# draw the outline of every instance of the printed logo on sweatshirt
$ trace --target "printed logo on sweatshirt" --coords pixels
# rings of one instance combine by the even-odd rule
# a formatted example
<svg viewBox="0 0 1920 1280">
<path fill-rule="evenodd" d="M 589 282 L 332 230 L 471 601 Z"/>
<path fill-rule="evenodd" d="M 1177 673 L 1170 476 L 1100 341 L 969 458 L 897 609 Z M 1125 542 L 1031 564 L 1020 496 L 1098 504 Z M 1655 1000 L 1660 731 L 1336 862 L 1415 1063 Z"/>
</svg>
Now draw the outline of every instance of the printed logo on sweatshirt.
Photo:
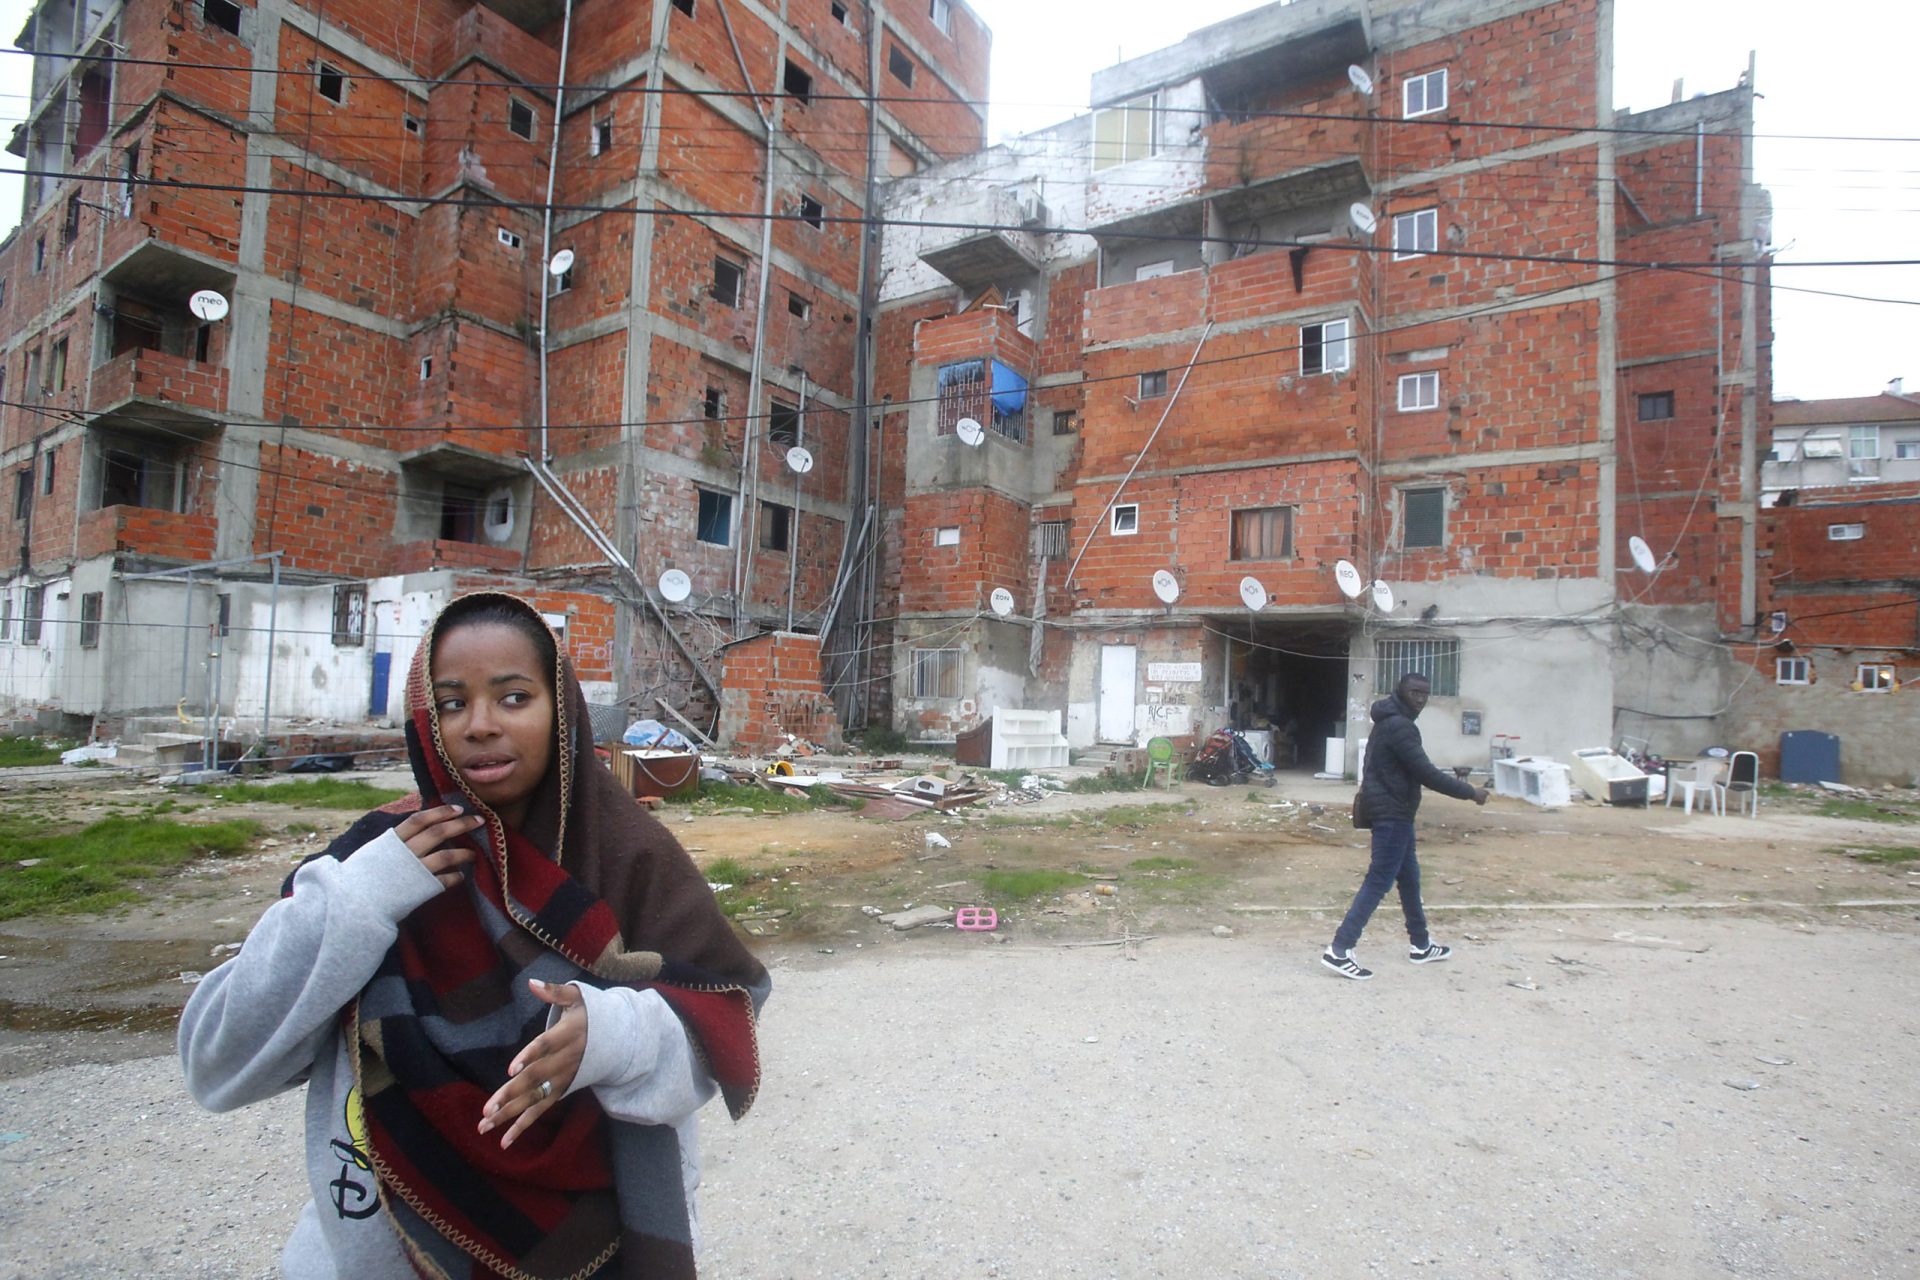
<svg viewBox="0 0 1920 1280">
<path fill-rule="evenodd" d="M 364 1220 L 380 1211 L 376 1179 L 366 1154 L 367 1130 L 360 1091 L 357 1083 L 347 1094 L 344 1105 L 344 1122 L 348 1138 L 331 1140 L 330 1147 L 342 1162 L 339 1176 L 329 1184 L 332 1203 L 341 1219 Z"/>
</svg>

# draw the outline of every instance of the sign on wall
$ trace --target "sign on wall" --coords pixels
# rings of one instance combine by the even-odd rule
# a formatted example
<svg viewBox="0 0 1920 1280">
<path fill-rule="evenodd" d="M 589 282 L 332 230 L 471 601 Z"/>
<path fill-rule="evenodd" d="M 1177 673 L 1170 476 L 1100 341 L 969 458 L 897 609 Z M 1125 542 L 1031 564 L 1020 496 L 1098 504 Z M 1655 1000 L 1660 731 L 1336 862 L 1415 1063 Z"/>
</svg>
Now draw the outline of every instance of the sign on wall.
<svg viewBox="0 0 1920 1280">
<path fill-rule="evenodd" d="M 1184 682 L 1200 682 L 1202 678 L 1202 664 L 1197 662 L 1189 663 L 1149 663 L 1147 677 L 1150 681 L 1171 683 Z"/>
</svg>

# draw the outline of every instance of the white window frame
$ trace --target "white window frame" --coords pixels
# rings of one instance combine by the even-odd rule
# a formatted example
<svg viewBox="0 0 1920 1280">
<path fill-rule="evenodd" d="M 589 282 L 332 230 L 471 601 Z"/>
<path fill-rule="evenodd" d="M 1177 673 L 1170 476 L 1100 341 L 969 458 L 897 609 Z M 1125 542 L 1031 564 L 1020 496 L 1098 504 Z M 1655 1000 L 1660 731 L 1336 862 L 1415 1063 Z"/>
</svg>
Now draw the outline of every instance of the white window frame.
<svg viewBox="0 0 1920 1280">
<path fill-rule="evenodd" d="M 1862 692 L 1879 693 L 1889 693 L 1894 691 L 1898 683 L 1895 672 L 1895 666 L 1891 663 L 1859 663 L 1856 669 L 1856 683 L 1860 685 Z"/>
<path fill-rule="evenodd" d="M 533 141 L 537 139 L 539 119 L 537 112 L 531 103 L 523 101 L 514 95 L 509 94 L 509 106 L 507 118 L 507 127 L 510 134 L 524 140 Z M 516 108 L 524 112 L 527 120 L 527 132 L 523 133 L 513 127 L 514 115 Z"/>
<path fill-rule="evenodd" d="M 1855 541 L 1864 539 L 1865 526 L 1863 522 L 1843 523 L 1829 524 L 1827 528 L 1828 541 Z"/>
<path fill-rule="evenodd" d="M 952 13 L 950 0 L 929 0 L 929 16 L 935 27 L 943 33 L 950 36 L 952 32 Z"/>
<path fill-rule="evenodd" d="M 1847 456 L 1850 461 L 1863 460 L 1877 460 L 1881 458 L 1880 441 L 1880 428 L 1876 425 L 1854 425 L 1849 428 Z"/>
<path fill-rule="evenodd" d="M 1159 149 L 1158 120 L 1160 109 L 1160 94 L 1156 91 L 1093 111 L 1093 140 L 1091 164 L 1096 173 L 1157 154 Z M 1118 131 L 1113 140 L 1101 142 L 1103 122 L 1117 117 Z M 1133 116 L 1145 115 L 1144 138 L 1133 139 L 1135 128 Z M 1135 151 L 1136 143 L 1143 148 Z"/>
<path fill-rule="evenodd" d="M 1403 118 L 1413 118 L 1442 111 L 1448 106 L 1448 71 L 1444 67 L 1425 73 L 1409 77 L 1402 82 L 1403 98 Z M 1414 91 L 1418 86 L 1421 105 L 1414 106 Z"/>
<path fill-rule="evenodd" d="M 613 130 L 615 121 L 612 114 L 593 120 L 590 132 L 590 154 L 596 157 L 611 152 L 613 145 Z"/>
<path fill-rule="evenodd" d="M 1139 504 L 1121 504 L 1113 507 L 1110 514 L 1110 531 L 1113 536 L 1136 536 L 1139 532 L 1139 524 L 1140 508 Z"/>
<path fill-rule="evenodd" d="M 1438 409 L 1440 402 L 1440 371 L 1433 370 L 1401 375 L 1398 380 L 1398 409 L 1402 412 L 1416 412 Z"/>
<path fill-rule="evenodd" d="M 1393 260 L 1400 261 L 1425 256 L 1437 251 L 1437 206 L 1395 215 L 1392 224 Z"/>
<path fill-rule="evenodd" d="M 1896 440 L 1894 444 L 1894 459 L 1899 460 L 1920 460 L 1920 439 Z"/>
<path fill-rule="evenodd" d="M 961 531 L 959 526 L 936 527 L 934 546 L 940 547 L 959 546 L 961 538 Z"/>
<path fill-rule="evenodd" d="M 1423 674 L 1429 679 L 1432 697 L 1459 697 L 1461 686 L 1461 644 L 1458 639 L 1432 637 L 1375 641 L 1375 689 L 1383 696 L 1395 688 L 1400 678 L 1408 674 Z"/>
<path fill-rule="evenodd" d="M 519 250 L 523 244 L 521 236 L 505 227 L 498 227 L 497 232 L 497 240 L 501 245 L 510 249 Z"/>
<path fill-rule="evenodd" d="M 696 541 L 697 545 L 730 547 L 734 545 L 737 535 L 737 525 L 739 506 L 732 494 L 696 485 Z M 699 506 L 701 497 L 711 496 L 717 501 L 725 500 L 725 541 L 715 542 L 700 536 Z"/>
<path fill-rule="evenodd" d="M 1810 685 L 1809 659 L 1803 657 L 1781 657 L 1776 659 L 1776 685 Z"/>
<path fill-rule="evenodd" d="M 1138 396 L 1140 400 L 1164 398 L 1169 394 L 1169 384 L 1168 371 L 1163 369 L 1143 372 L 1138 375 Z"/>
<path fill-rule="evenodd" d="M 349 83 L 350 77 L 345 69 L 325 61 L 316 61 L 314 65 L 314 95 L 337 105 L 345 106 L 350 94 Z M 329 77 L 335 77 L 339 80 L 340 95 L 337 99 L 325 93 L 321 87 L 322 81 Z"/>
<path fill-rule="evenodd" d="M 1343 373 L 1350 369 L 1352 344 L 1350 322 L 1344 318 L 1302 325 L 1300 333 L 1301 372 L 1304 377 L 1327 373 Z M 1308 347 L 1307 334 L 1310 329 L 1319 329 L 1320 368 L 1308 369 L 1306 361 Z M 1332 336 L 1337 328 L 1338 336 Z M 1338 363 L 1334 362 L 1336 351 Z"/>
<path fill-rule="evenodd" d="M 1175 265 L 1173 259 L 1166 259 L 1142 265 L 1136 268 L 1134 275 L 1135 282 L 1142 281 L 1169 276 L 1175 273 Z"/>
</svg>

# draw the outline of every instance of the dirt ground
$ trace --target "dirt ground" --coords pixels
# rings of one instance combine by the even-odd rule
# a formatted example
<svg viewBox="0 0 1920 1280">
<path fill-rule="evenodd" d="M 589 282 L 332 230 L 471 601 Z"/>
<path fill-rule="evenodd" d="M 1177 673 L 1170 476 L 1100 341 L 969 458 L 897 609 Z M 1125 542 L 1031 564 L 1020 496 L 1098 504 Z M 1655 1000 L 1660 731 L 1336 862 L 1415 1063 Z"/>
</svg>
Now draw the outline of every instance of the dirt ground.
<svg viewBox="0 0 1920 1280">
<path fill-rule="evenodd" d="M 760 1035 L 766 1076 L 753 1114 L 736 1126 L 709 1107 L 704 1132 L 702 1273 L 740 1278 L 1300 1276 L 1518 1278 L 1909 1276 L 1920 1272 L 1910 1208 L 1920 1194 L 1920 1134 L 1910 1082 L 1920 1023 L 1907 987 L 1920 952 L 1920 862 L 1863 862 L 1844 851 L 1915 845 L 1915 825 L 1816 817 L 1811 799 L 1769 803 L 1758 818 L 1429 801 L 1421 853 L 1436 934 L 1458 948 L 1452 963 L 1418 968 L 1400 962 L 1398 915 L 1388 903 L 1360 947 L 1377 979 L 1343 983 L 1314 962 L 1364 867 L 1363 837 L 1344 824 L 1348 786 L 1289 777 L 1277 788 L 1051 797 L 1034 805 L 885 823 L 834 811 L 775 817 L 667 810 L 667 823 L 699 859 L 759 873 L 731 902 L 775 977 Z M 0 924 L 0 1278 L 267 1276 L 302 1201 L 298 1090 L 230 1115 L 206 1115 L 185 1098 L 170 1041 L 187 974 L 212 967 L 269 902 L 288 867 L 347 817 L 257 804 L 202 812 L 254 816 L 269 832 L 250 853 L 160 880 L 136 909 Z M 1001 929 L 892 931 L 866 911 L 929 901 L 999 906 Z M 995 903 L 981 886 L 993 872 L 1080 872 L 1061 892 Z M 48 813 L 124 803 L 108 778 L 36 797 Z"/>
</svg>

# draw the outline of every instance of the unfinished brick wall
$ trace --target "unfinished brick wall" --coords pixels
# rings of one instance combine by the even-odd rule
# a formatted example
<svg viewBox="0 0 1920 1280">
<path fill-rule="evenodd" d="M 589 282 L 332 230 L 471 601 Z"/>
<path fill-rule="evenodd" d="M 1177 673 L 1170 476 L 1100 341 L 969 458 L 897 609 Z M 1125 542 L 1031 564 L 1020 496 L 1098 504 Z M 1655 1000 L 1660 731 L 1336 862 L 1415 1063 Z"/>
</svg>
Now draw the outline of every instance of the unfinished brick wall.
<svg viewBox="0 0 1920 1280">
<path fill-rule="evenodd" d="M 838 746 L 842 733 L 831 700 L 824 691 L 819 637 L 778 632 L 765 634 L 728 648 L 721 670 L 723 693 L 717 740 L 736 751 L 748 754 L 767 754 L 786 741 L 786 735 L 795 735 L 820 746 Z"/>
</svg>

